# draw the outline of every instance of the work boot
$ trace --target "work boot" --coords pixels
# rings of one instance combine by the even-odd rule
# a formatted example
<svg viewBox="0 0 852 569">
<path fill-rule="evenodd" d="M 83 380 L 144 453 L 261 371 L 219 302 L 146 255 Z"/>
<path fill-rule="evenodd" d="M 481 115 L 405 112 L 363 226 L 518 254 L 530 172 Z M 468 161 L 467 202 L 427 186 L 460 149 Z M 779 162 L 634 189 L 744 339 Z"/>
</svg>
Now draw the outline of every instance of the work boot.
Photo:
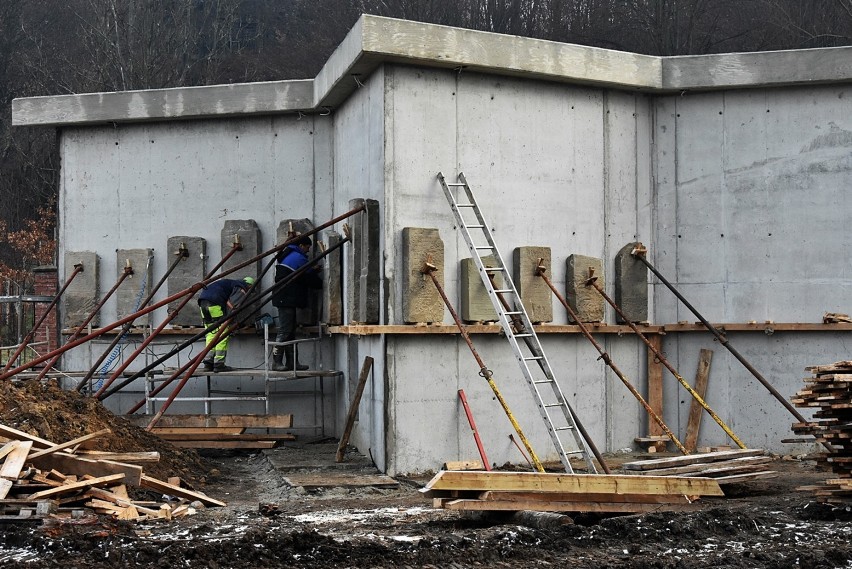
<svg viewBox="0 0 852 569">
<path fill-rule="evenodd" d="M 214 373 L 223 372 L 233 371 L 233 368 L 223 363 L 218 363 L 213 366 L 213 370 L 212 370 Z"/>
<path fill-rule="evenodd" d="M 304 371 L 308 369 L 308 365 L 299 364 L 294 356 L 294 347 L 291 345 L 285 347 L 285 352 L 286 360 L 283 368 L 287 371 Z M 296 363 L 294 368 L 294 362 Z"/>
<path fill-rule="evenodd" d="M 214 369 L 214 362 L 211 360 L 203 360 L 202 365 L 203 363 L 203 370 L 209 372 L 213 371 Z"/>
<path fill-rule="evenodd" d="M 284 354 L 283 348 L 277 345 L 273 350 L 273 363 L 271 369 L 273 371 L 287 371 L 286 366 L 282 362 Z"/>
</svg>

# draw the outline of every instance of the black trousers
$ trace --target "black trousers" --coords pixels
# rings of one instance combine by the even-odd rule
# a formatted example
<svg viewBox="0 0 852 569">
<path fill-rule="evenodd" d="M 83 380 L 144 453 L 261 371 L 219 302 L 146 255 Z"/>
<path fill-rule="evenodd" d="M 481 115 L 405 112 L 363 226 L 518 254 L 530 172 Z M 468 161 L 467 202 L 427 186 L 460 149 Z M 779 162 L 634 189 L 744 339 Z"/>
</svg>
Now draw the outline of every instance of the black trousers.
<svg viewBox="0 0 852 569">
<path fill-rule="evenodd" d="M 275 342 L 287 342 L 295 339 L 297 324 L 297 309 L 292 307 L 278 307 L 278 321 L 277 332 Z M 284 346 L 284 353 L 288 361 L 292 361 L 294 345 Z"/>
</svg>

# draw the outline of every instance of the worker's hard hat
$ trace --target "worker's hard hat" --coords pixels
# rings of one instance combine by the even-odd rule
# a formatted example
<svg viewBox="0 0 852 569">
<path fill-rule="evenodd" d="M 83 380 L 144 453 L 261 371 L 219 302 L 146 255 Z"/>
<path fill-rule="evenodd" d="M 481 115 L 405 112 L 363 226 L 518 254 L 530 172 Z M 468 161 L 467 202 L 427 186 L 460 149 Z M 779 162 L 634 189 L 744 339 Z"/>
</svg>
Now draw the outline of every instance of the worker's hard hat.
<svg viewBox="0 0 852 569">
<path fill-rule="evenodd" d="M 244 277 L 243 280 L 244 282 L 251 286 L 252 285 L 255 283 L 255 279 L 253 277 L 247 276 L 248 277 Z"/>
</svg>

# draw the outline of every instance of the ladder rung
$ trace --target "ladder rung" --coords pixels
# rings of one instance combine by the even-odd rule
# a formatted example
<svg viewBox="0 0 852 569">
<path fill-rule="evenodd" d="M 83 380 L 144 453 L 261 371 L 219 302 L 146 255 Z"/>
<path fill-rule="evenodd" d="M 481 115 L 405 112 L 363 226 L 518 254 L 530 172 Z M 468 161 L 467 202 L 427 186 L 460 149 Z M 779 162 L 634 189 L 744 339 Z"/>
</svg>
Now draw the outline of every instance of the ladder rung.
<svg viewBox="0 0 852 569">
<path fill-rule="evenodd" d="M 505 268 L 499 267 L 485 267 L 484 269 L 487 273 L 487 271 L 491 271 L 496 272 L 505 271 Z"/>
<path fill-rule="evenodd" d="M 520 315 L 524 313 L 520 311 L 508 311 L 504 313 L 508 316 L 515 315 Z"/>
<path fill-rule="evenodd" d="M 585 451 L 581 450 L 574 450 L 572 451 L 564 451 L 564 454 L 569 455 L 585 455 Z"/>
<path fill-rule="evenodd" d="M 544 379 L 546 380 L 537 380 L 532 383 L 537 384 L 553 383 L 553 380 L 549 379 Z"/>
<path fill-rule="evenodd" d="M 530 333 L 521 333 L 519 334 L 515 334 L 516 339 L 517 338 L 531 337 L 534 335 Z"/>
<path fill-rule="evenodd" d="M 475 246 L 474 249 L 480 250 L 478 249 L 487 250 L 491 250 L 495 248 L 492 246 Z"/>
<path fill-rule="evenodd" d="M 514 290 L 512 289 L 495 289 L 495 292 L 498 293 L 510 293 L 514 294 Z"/>
<path fill-rule="evenodd" d="M 473 224 L 475 225 L 465 225 L 464 227 L 468 228 L 469 229 L 480 229 L 485 227 L 485 225 L 477 224 Z"/>
<path fill-rule="evenodd" d="M 463 186 L 466 184 L 457 182 L 454 183 L 450 182 L 451 183 L 446 183 L 447 186 L 454 187 L 458 187 Z"/>
<path fill-rule="evenodd" d="M 557 407 L 561 407 L 564 405 L 561 403 L 554 403 L 550 404 L 545 404 L 544 407 L 547 408 Z"/>
<path fill-rule="evenodd" d="M 544 358 L 541 356 L 534 356 L 530 357 L 525 357 L 523 358 L 525 361 L 540 360 Z"/>
<path fill-rule="evenodd" d="M 456 204 L 454 205 L 458 208 L 462 208 L 462 207 L 466 208 L 470 208 L 475 207 L 475 204 L 469 203 L 467 204 Z"/>
<path fill-rule="evenodd" d="M 557 431 L 574 430 L 575 428 L 574 426 L 568 425 L 570 426 L 558 427 L 553 430 Z"/>
</svg>

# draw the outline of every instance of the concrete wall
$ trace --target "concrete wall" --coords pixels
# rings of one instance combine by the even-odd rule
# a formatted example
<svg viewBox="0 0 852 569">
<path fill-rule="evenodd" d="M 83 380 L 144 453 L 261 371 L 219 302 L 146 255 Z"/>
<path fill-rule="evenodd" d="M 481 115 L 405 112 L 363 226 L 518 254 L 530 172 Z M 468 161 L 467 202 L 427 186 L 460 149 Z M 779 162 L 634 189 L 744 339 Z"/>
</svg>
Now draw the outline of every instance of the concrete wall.
<svg viewBox="0 0 852 569">
<path fill-rule="evenodd" d="M 821 322 L 824 312 L 848 312 L 852 296 L 848 258 L 852 237 L 848 224 L 849 192 L 852 179 L 852 116 L 849 111 L 852 89 L 847 84 L 706 93 L 661 98 L 656 101 L 653 129 L 656 150 L 652 161 L 656 186 L 654 217 L 655 234 L 649 249 L 649 259 L 707 319 L 713 322 Z M 715 348 L 709 393 L 710 403 L 748 444 L 790 453 L 791 446 L 780 444 L 795 419 L 718 344 L 712 345 L 707 338 L 679 335 L 665 338 L 667 352 L 684 365 L 680 374 L 692 378 L 700 347 Z M 732 344 L 787 398 L 801 388 L 804 367 L 848 358 L 846 333 L 811 333 L 742 334 L 732 337 Z M 655 322 L 697 321 L 694 317 L 662 284 L 653 284 Z M 671 426 L 685 427 L 684 406 L 678 406 L 678 417 L 665 415 Z M 703 430 L 699 444 L 720 442 L 720 437 Z M 668 389 L 671 404 L 676 391 Z"/>
</svg>

